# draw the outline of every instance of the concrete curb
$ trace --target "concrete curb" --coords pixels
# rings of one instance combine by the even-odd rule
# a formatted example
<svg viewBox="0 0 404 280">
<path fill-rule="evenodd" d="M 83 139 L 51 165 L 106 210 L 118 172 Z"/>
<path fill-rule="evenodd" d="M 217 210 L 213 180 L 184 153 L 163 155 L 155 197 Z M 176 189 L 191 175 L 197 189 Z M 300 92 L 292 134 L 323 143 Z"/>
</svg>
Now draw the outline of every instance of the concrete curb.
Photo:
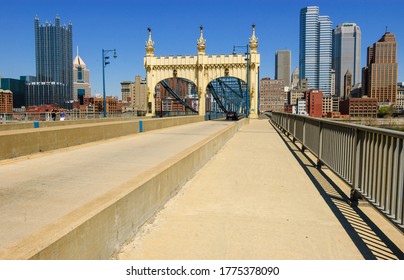
<svg viewBox="0 0 404 280">
<path fill-rule="evenodd" d="M 75 210 L 67 215 L 17 243 L 0 253 L 0 259 L 108 259 L 128 240 L 135 235 L 139 228 L 143 224 L 155 214 L 179 189 L 190 178 L 244 125 L 248 123 L 249 119 L 243 119 L 225 128 L 219 132 L 194 145 L 166 161 L 114 189 L 84 206 Z"/>
<path fill-rule="evenodd" d="M 24 129 L 8 131 L 0 131 L 0 160 L 8 159 L 32 154 L 47 151 L 108 139 L 132 134 L 139 133 L 139 120 L 105 122 L 81 124 L 52 127 Z M 177 117 L 157 119 L 142 119 L 144 132 L 162 128 L 204 121 L 204 116 L 189 116 L 187 117 Z"/>
</svg>

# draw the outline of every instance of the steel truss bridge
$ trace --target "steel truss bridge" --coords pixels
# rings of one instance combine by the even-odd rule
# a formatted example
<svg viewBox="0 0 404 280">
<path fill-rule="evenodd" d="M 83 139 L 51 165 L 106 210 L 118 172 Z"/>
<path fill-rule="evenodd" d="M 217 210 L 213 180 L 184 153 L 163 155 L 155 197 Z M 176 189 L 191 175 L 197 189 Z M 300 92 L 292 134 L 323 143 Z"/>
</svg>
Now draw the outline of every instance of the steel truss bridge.
<svg viewBox="0 0 404 280">
<path fill-rule="evenodd" d="M 245 82 L 240 79 L 232 77 L 221 77 L 210 82 L 207 87 L 206 104 L 206 111 L 216 113 L 226 113 L 230 111 L 246 114 L 247 112 L 247 87 Z M 174 100 L 180 104 L 183 105 L 187 114 L 198 114 L 197 106 L 195 106 L 195 101 L 198 97 L 196 92 L 189 92 L 179 91 L 171 86 L 170 79 L 160 81 L 161 86 L 165 89 L 165 93 L 161 94 L 161 102 L 166 102 L 170 100 Z M 193 85 L 193 83 L 185 79 L 179 78 L 175 78 L 181 83 Z M 195 89 L 192 85 L 190 88 Z"/>
</svg>

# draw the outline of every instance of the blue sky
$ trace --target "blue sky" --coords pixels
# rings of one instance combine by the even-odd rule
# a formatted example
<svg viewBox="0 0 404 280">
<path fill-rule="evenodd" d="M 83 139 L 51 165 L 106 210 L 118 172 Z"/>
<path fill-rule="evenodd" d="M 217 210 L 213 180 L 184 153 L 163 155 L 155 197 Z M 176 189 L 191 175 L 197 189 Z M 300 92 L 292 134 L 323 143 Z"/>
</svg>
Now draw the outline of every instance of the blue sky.
<svg viewBox="0 0 404 280">
<path fill-rule="evenodd" d="M 61 24 L 73 22 L 73 58 L 76 54 L 76 46 L 79 46 L 79 53 L 89 68 L 93 94 L 102 92 L 102 73 L 101 50 L 117 48 L 118 58 L 106 67 L 107 95 L 120 96 L 120 82 L 124 80 L 133 80 L 136 75 L 146 76 L 143 63 L 145 41 L 147 40 L 147 26 L 152 28 L 156 55 L 193 55 L 197 53 L 196 42 L 199 36 L 199 26 L 203 24 L 208 54 L 230 54 L 234 45 L 246 45 L 251 34 L 251 24 L 256 23 L 256 34 L 259 39 L 258 49 L 261 54 L 261 69 L 260 76 L 274 78 L 274 61 L 275 51 L 281 49 L 290 49 L 292 53 L 292 70 L 298 65 L 299 47 L 299 14 L 302 7 L 315 5 L 320 7 L 320 14 L 330 16 L 334 26 L 346 22 L 354 22 L 360 26 L 362 33 L 362 54 L 361 65 L 365 66 L 366 49 L 383 35 L 387 26 L 389 31 L 395 34 L 398 42 L 399 74 L 399 81 L 404 81 L 404 46 L 400 46 L 404 39 L 404 4 L 402 0 L 331 0 L 308 1 L 304 0 L 242 0 L 225 1 L 201 0 L 197 1 L 175 0 L 166 1 L 150 0 L 80 0 L 61 1 L 53 0 L 0 0 L 1 13 L 0 18 L 1 41 L 0 46 L 0 76 L 7 78 L 17 78 L 21 75 L 35 75 L 34 19 L 37 14 L 42 24 L 48 21 L 54 23 L 56 14 L 60 16 Z"/>
</svg>

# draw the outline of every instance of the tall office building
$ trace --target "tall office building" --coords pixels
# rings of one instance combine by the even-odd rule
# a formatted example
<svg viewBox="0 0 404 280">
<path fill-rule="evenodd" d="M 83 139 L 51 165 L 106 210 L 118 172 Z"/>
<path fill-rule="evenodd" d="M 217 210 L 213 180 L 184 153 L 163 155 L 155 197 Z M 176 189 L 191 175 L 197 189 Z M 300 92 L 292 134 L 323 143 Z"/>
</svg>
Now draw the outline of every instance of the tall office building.
<svg viewBox="0 0 404 280">
<path fill-rule="evenodd" d="M 363 70 L 363 82 L 362 86 L 365 94 L 372 98 L 377 98 L 379 103 L 384 102 L 382 103 L 396 104 L 397 92 L 398 69 L 397 56 L 397 44 L 395 34 L 388 32 L 386 32 L 379 41 L 374 43 L 373 46 L 368 47 L 367 60 L 367 65 Z"/>
<path fill-rule="evenodd" d="M 269 78 L 264 78 L 260 80 L 260 112 L 262 113 L 266 111 L 284 112 L 285 102 L 287 98 L 287 94 L 285 92 L 285 82 L 282 80 L 272 80 Z"/>
<path fill-rule="evenodd" d="M 0 113 L 12 113 L 13 111 L 13 94 L 10 90 L 6 90 L 0 89 Z M 1 117 L 3 117 L 2 115 Z"/>
<path fill-rule="evenodd" d="M 350 97 L 351 92 L 352 88 L 352 75 L 348 69 L 346 73 L 344 76 L 344 88 L 343 95 L 342 99 L 344 100 Z"/>
<path fill-rule="evenodd" d="M 13 102 L 14 109 L 15 108 L 20 108 L 25 105 L 25 88 L 26 84 L 25 80 L 21 79 L 4 78 L 0 78 L 0 88 L 4 90 L 8 90 L 12 92 Z"/>
<path fill-rule="evenodd" d="M 275 60 L 275 79 L 278 80 L 283 80 L 285 84 L 285 86 L 290 86 L 291 78 L 291 51 L 289 50 L 278 50 L 276 51 Z"/>
<path fill-rule="evenodd" d="M 301 9 L 300 14 L 300 34 L 299 71 L 300 79 L 307 79 L 309 89 L 320 89 L 324 95 L 331 95 L 332 43 L 332 22 L 328 16 L 319 16 L 319 7 L 315 6 L 310 6 Z"/>
<path fill-rule="evenodd" d="M 337 26 L 333 33 L 333 68 L 335 71 L 335 78 L 336 82 L 335 87 L 336 95 L 343 99 L 349 98 L 344 91 L 344 76 L 348 70 L 352 76 L 352 86 L 361 82 L 360 77 L 361 70 L 360 66 L 361 48 L 361 29 L 354 23 L 344 23 Z"/>
<path fill-rule="evenodd" d="M 294 89 L 298 88 L 299 80 L 299 68 L 297 67 L 295 67 L 294 71 L 293 71 L 291 79 L 292 83 L 292 88 Z"/>
<path fill-rule="evenodd" d="M 147 92 L 146 81 L 144 78 L 143 80 L 141 76 L 135 76 L 135 80 L 134 82 L 130 81 L 122 81 L 121 83 L 121 87 L 122 101 L 126 103 L 129 103 L 132 109 L 135 110 L 139 110 L 141 111 L 146 110 L 147 98 Z"/>
<path fill-rule="evenodd" d="M 26 97 L 27 105 L 57 104 L 62 107 L 68 107 L 73 97 L 73 84 L 72 41 L 72 24 L 61 26 L 58 15 L 55 20 L 55 25 L 47 22 L 44 24 L 40 25 L 38 16 L 34 19 L 35 37 L 36 78 L 36 81 L 28 84 L 27 96 Z"/>
<path fill-rule="evenodd" d="M 84 97 L 87 96 L 91 96 L 90 73 L 90 72 L 87 68 L 85 63 L 79 55 L 78 52 L 78 48 L 77 50 L 77 54 L 73 62 L 73 98 L 76 102 L 77 100 L 82 106 L 84 103 Z"/>
</svg>

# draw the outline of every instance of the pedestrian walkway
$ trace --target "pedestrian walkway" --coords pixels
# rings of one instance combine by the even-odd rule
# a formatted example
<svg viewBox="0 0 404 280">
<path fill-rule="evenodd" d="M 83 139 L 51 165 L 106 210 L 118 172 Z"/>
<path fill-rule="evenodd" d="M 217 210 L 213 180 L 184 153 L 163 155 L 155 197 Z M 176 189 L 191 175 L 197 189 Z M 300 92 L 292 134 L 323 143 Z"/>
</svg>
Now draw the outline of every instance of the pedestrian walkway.
<svg viewBox="0 0 404 280">
<path fill-rule="evenodd" d="M 96 142 L 59 150 L 13 159 L 0 161 L 0 260 L 3 252 L 20 241 L 33 234 L 37 234 L 45 227 L 54 223 L 69 214 L 120 186 L 173 157 L 234 123 L 222 121 L 211 121 L 173 127 L 104 141 Z M 82 217 L 88 213 L 81 213 Z"/>
<path fill-rule="evenodd" d="M 243 127 L 165 206 L 150 222 L 143 226 L 132 241 L 128 242 L 113 258 L 118 259 L 252 259 L 391 259 L 402 258 L 404 239 L 401 233 L 393 228 L 364 202 L 357 209 L 350 206 L 348 200 L 349 189 L 327 170 L 317 170 L 311 158 L 303 154 L 289 140 L 278 133 L 267 120 L 251 120 L 249 125 Z M 387 236 L 368 216 L 380 222 L 383 229 L 388 228 L 391 235 Z"/>
</svg>

